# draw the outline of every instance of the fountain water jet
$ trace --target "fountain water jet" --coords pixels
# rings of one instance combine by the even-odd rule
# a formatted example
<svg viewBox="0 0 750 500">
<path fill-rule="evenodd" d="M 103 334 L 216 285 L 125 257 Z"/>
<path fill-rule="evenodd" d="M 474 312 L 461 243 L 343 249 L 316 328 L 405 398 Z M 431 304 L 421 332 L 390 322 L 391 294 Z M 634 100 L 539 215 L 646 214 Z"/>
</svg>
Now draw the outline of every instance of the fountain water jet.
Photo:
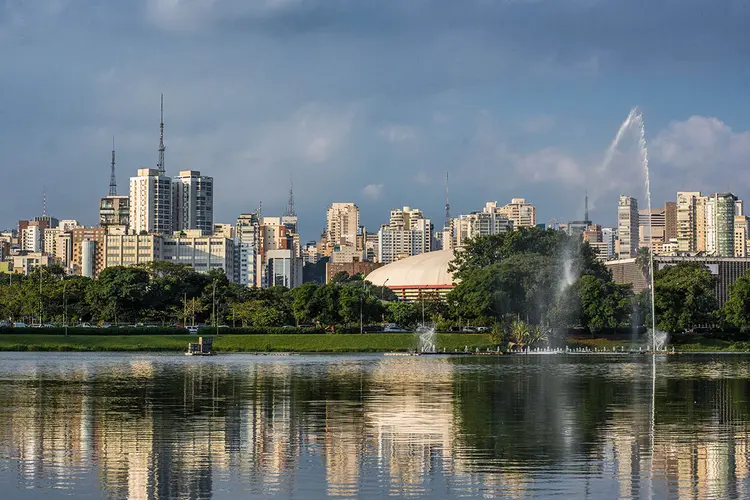
<svg viewBox="0 0 750 500">
<path fill-rule="evenodd" d="M 422 324 L 417 327 L 416 332 L 418 343 L 417 349 L 419 353 L 437 353 L 436 344 L 436 333 L 435 328 L 424 324 Z"/>
<path fill-rule="evenodd" d="M 608 149 L 602 169 L 606 169 L 612 161 L 619 145 L 624 136 L 626 131 L 630 130 L 634 126 L 636 128 L 640 157 L 645 177 L 645 186 L 648 214 L 647 218 L 649 230 L 649 240 L 650 244 L 649 253 L 649 266 L 651 313 L 652 325 L 650 337 L 652 350 L 657 352 L 657 337 L 664 338 L 664 345 L 666 342 L 666 334 L 663 332 L 657 332 L 655 322 L 655 302 L 653 248 L 652 239 L 653 235 L 652 220 L 652 213 L 648 151 L 645 135 L 645 125 L 643 115 L 637 107 L 632 109 L 618 131 L 616 136 Z"/>
</svg>

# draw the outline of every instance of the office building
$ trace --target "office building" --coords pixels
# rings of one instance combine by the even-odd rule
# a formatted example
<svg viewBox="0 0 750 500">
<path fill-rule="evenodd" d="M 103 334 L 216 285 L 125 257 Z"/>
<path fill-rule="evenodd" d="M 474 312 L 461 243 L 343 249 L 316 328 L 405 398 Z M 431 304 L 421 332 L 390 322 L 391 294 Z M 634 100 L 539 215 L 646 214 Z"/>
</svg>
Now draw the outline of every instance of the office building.
<svg viewBox="0 0 750 500">
<path fill-rule="evenodd" d="M 34 269 L 40 266 L 46 267 L 54 262 L 54 257 L 46 255 L 41 252 L 25 252 L 19 255 L 12 256 L 12 268 L 14 273 L 27 275 Z"/>
<path fill-rule="evenodd" d="M 637 253 L 639 241 L 639 218 L 638 203 L 635 198 L 623 195 L 620 195 L 618 203 L 618 231 L 620 246 L 619 258 L 624 259 L 635 257 Z"/>
<path fill-rule="evenodd" d="M 742 215 L 735 215 L 734 222 L 734 257 L 747 257 L 748 237 L 750 237 L 750 217 Z"/>
<path fill-rule="evenodd" d="M 34 225 L 28 225 L 20 231 L 20 249 L 24 251 L 33 252 L 41 252 L 43 249 L 43 231 L 46 227 L 31 223 Z"/>
<path fill-rule="evenodd" d="M 677 235 L 678 251 L 686 253 L 693 253 L 698 251 L 698 226 L 700 226 L 698 205 L 705 206 L 704 202 L 699 200 L 703 198 L 700 192 L 678 192 L 676 204 Z M 700 218 L 703 222 L 705 228 L 705 215 L 703 214 Z M 705 250 L 705 239 L 701 245 Z M 703 235 L 706 229 L 701 229 Z"/>
<path fill-rule="evenodd" d="M 649 209 L 639 209 L 639 247 L 651 248 L 654 252 L 659 252 L 661 246 L 666 240 L 666 212 L 664 208 L 659 209 L 653 209 L 649 212 Z M 650 213 L 650 224 L 649 223 L 649 213 Z"/>
<path fill-rule="evenodd" d="M 665 242 L 677 239 L 677 203 L 669 201 L 665 203 L 664 210 L 664 218 L 665 222 L 664 231 L 664 238 Z"/>
<path fill-rule="evenodd" d="M 260 238 L 260 224 L 259 213 L 255 212 L 239 215 L 235 229 L 235 252 L 236 256 L 235 263 L 235 281 L 243 285 L 250 287 L 254 287 L 259 286 L 260 280 L 258 276 L 258 272 L 260 268 L 259 258 L 260 254 L 259 250 Z"/>
<path fill-rule="evenodd" d="M 184 230 L 201 230 L 207 233 L 213 232 L 213 177 L 201 176 L 200 171 L 186 170 L 179 172 L 178 176 L 173 179 L 173 212 L 172 223 L 173 231 Z"/>
<path fill-rule="evenodd" d="M 161 173 L 156 169 L 139 169 L 137 177 L 130 177 L 130 193 L 129 197 L 130 213 L 130 227 L 131 231 L 138 234 L 145 233 L 170 234 L 172 230 L 172 179 Z"/>
<path fill-rule="evenodd" d="M 711 197 L 713 201 L 712 204 L 714 208 L 714 218 L 713 222 L 715 238 L 715 255 L 722 257 L 733 257 L 735 252 L 734 237 L 735 233 L 734 228 L 736 204 L 738 200 L 736 196 L 731 193 L 717 193 Z"/>
<path fill-rule="evenodd" d="M 129 226 L 130 214 L 130 200 L 129 196 L 120 196 L 115 195 L 105 197 L 100 199 L 99 212 L 99 225 L 104 228 L 121 227 L 123 232 L 127 232 Z"/>
<path fill-rule="evenodd" d="M 419 210 L 408 207 L 402 209 L 392 210 L 390 214 L 390 221 L 388 225 L 382 225 L 378 234 L 378 253 L 379 262 L 386 264 L 408 257 L 428 252 L 432 250 L 432 225 L 429 219 L 425 218 L 423 213 Z"/>
<path fill-rule="evenodd" d="M 515 229 L 523 227 L 536 227 L 536 210 L 534 206 L 530 204 L 528 204 L 524 198 L 513 198 L 510 203 L 500 208 L 500 213 L 506 216 L 512 222 Z"/>
<path fill-rule="evenodd" d="M 226 238 L 234 239 L 236 237 L 236 233 L 235 226 L 231 224 L 225 223 L 215 223 L 213 229 L 213 233 L 217 235 L 221 235 Z"/>
<path fill-rule="evenodd" d="M 235 260 L 233 240 L 219 236 L 207 234 L 200 230 L 175 231 L 171 236 L 162 236 L 162 251 L 161 260 L 167 261 L 177 264 L 187 265 L 197 272 L 205 273 L 210 271 L 223 270 L 231 282 L 234 278 L 234 268 Z"/>
<path fill-rule="evenodd" d="M 105 267 L 122 266 L 128 266 L 150 262 L 158 260 L 162 260 L 162 240 L 161 236 L 153 234 L 105 234 Z"/>
<path fill-rule="evenodd" d="M 292 248 L 285 248 L 283 249 L 274 249 L 270 250 L 266 253 L 265 276 L 265 286 L 281 286 L 289 288 L 293 288 L 302 285 L 302 260 L 295 255 Z"/>
</svg>

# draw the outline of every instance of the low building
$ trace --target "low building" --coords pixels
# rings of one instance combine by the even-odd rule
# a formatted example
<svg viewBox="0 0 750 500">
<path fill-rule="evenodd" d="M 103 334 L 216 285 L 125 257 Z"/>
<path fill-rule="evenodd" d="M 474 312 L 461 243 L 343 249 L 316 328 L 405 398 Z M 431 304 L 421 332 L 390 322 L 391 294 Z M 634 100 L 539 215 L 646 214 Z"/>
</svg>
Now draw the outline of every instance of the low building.
<svg viewBox="0 0 750 500">
<path fill-rule="evenodd" d="M 334 276 L 341 272 L 345 272 L 351 276 L 362 274 L 366 276 L 373 272 L 375 270 L 384 266 L 384 264 L 380 263 L 365 261 L 351 261 L 353 262 L 333 263 L 330 262 L 326 263 L 326 283 L 329 283 Z"/>
<path fill-rule="evenodd" d="M 163 236 L 161 260 L 168 261 L 178 264 L 186 264 L 194 270 L 202 273 L 222 269 L 230 280 L 234 279 L 234 269 L 235 257 L 233 240 L 219 235 L 207 235 L 201 230 L 176 231 L 172 236 Z"/>
<path fill-rule="evenodd" d="M 455 287 L 455 282 L 448 268 L 450 263 L 454 258 L 454 250 L 440 250 L 409 257 L 381 267 L 367 275 L 366 280 L 377 286 L 385 286 L 392 290 L 403 301 L 417 301 L 425 296 L 437 294 L 442 297 Z"/>
<path fill-rule="evenodd" d="M 27 275 L 35 268 L 40 266 L 48 266 L 55 261 L 54 257 L 49 256 L 39 252 L 26 252 L 20 255 L 17 255 L 12 258 L 12 269 L 14 273 Z"/>
<path fill-rule="evenodd" d="M 122 266 L 128 266 L 150 262 L 156 260 L 161 260 L 162 237 L 152 234 L 133 234 L 129 235 L 123 234 L 107 234 L 105 242 L 106 252 L 105 263 L 105 267 Z"/>
</svg>

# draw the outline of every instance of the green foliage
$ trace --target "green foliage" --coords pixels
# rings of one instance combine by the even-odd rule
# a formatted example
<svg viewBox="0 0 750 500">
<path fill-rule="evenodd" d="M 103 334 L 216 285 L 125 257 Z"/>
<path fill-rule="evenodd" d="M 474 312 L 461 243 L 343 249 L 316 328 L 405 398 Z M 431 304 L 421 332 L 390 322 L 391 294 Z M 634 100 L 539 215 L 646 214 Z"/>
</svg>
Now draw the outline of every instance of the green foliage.
<svg viewBox="0 0 750 500">
<path fill-rule="evenodd" d="M 750 273 L 747 273 L 732 284 L 729 291 L 729 299 L 724 305 L 722 312 L 725 320 L 730 324 L 744 331 L 750 330 Z"/>
<path fill-rule="evenodd" d="M 658 322 L 657 327 L 662 330 L 672 333 L 683 331 L 697 325 L 707 324 L 713 321 L 716 308 L 716 300 L 714 294 L 715 279 L 704 266 L 698 263 L 681 263 L 655 272 L 655 308 Z"/>
</svg>

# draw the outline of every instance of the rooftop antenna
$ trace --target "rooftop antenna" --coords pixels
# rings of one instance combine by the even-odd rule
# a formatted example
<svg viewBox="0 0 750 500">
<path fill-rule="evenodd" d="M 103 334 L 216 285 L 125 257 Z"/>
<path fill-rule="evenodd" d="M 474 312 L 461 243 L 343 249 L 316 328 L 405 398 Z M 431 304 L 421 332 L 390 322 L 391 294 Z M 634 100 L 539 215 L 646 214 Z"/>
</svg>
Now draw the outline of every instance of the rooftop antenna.
<svg viewBox="0 0 750 500">
<path fill-rule="evenodd" d="M 450 225 L 450 215 L 449 192 L 449 175 L 446 171 L 445 188 L 445 223 L 444 227 L 449 229 Z"/>
<path fill-rule="evenodd" d="M 290 183 L 287 208 L 286 216 L 296 216 L 295 205 L 294 205 L 293 182 L 291 176 L 290 179 Z"/>
<path fill-rule="evenodd" d="M 117 196 L 117 190 L 115 170 L 115 137 L 113 136 L 112 146 L 111 165 L 111 174 L 109 188 L 109 196 Z"/>
<path fill-rule="evenodd" d="M 47 202 L 46 189 L 46 185 L 43 189 L 43 217 L 46 217 L 47 215 Z"/>
<path fill-rule="evenodd" d="M 259 203 L 258 211 L 258 215 L 259 223 L 262 219 L 262 200 L 260 200 Z"/>
<path fill-rule="evenodd" d="M 157 165 L 160 175 L 165 175 L 165 165 L 164 154 L 165 150 L 164 141 L 164 131 L 163 108 L 163 94 L 161 94 L 160 119 L 160 135 L 158 164 Z"/>
</svg>

